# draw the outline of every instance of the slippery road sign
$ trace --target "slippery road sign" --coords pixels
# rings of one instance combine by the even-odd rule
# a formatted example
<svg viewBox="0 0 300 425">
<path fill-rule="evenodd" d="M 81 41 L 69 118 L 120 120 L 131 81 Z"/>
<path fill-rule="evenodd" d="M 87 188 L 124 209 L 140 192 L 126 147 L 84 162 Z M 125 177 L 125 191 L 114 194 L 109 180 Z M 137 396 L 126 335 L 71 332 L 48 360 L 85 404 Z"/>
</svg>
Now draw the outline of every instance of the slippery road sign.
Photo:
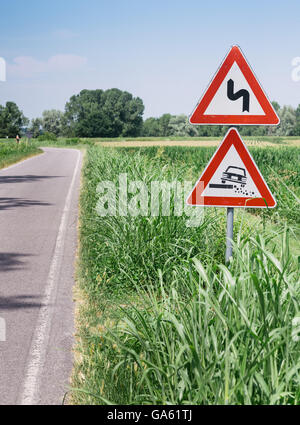
<svg viewBox="0 0 300 425">
<path fill-rule="evenodd" d="M 275 208 L 276 202 L 271 192 L 263 178 L 258 168 L 236 129 L 230 128 L 224 139 L 207 166 L 192 191 L 187 200 L 187 205 L 202 206 L 244 207 Z"/>
<path fill-rule="evenodd" d="M 233 46 L 227 55 L 214 77 L 209 86 L 190 117 L 190 124 L 215 124 L 224 125 L 228 124 L 233 125 L 239 124 L 244 125 L 278 125 L 280 121 L 272 105 L 268 99 L 242 52 L 238 46 Z"/>
</svg>

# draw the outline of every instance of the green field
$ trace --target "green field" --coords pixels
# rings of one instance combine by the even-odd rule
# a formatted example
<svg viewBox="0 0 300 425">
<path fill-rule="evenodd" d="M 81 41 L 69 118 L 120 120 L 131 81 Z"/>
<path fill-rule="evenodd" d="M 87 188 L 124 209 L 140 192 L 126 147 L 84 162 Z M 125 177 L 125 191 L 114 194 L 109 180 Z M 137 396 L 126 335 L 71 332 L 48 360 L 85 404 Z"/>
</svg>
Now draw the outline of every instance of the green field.
<svg viewBox="0 0 300 425">
<path fill-rule="evenodd" d="M 59 145 L 64 144 L 91 144 L 105 142 L 134 142 L 138 141 L 142 142 L 171 141 L 175 142 L 180 141 L 221 141 L 223 137 L 194 137 L 183 136 L 179 137 L 138 137 L 132 138 L 128 137 L 108 138 L 81 138 L 77 137 L 71 138 L 60 137 L 55 140 L 49 141 L 49 144 L 55 144 Z M 300 142 L 300 136 L 242 136 L 243 140 L 251 142 L 251 141 L 260 142 L 267 142 L 277 144 L 289 144 L 295 142 Z M 4 141 L 6 139 L 1 139 Z M 38 139 L 33 139 L 36 141 Z M 45 143 L 45 140 L 42 142 Z"/>
<path fill-rule="evenodd" d="M 107 180 L 118 183 L 119 173 L 128 173 L 128 180 L 141 180 L 149 186 L 153 180 L 188 180 L 195 182 L 214 151 L 214 147 L 202 148 L 175 147 L 161 148 L 122 148 L 116 149 L 93 147 L 87 150 L 83 172 L 80 223 L 80 247 L 78 267 L 78 285 L 76 293 L 78 309 L 77 320 L 78 332 L 75 367 L 71 395 L 73 403 L 164 404 L 299 404 L 300 363 L 299 352 L 300 289 L 299 282 L 300 248 L 299 244 L 300 148 L 283 146 L 276 148 L 251 148 L 251 152 L 279 203 L 275 210 L 241 209 L 235 215 L 234 240 L 234 259 L 228 266 L 224 266 L 225 230 L 225 209 L 207 208 L 199 227 L 186 227 L 188 215 L 175 216 L 172 207 L 170 216 L 163 216 L 161 210 L 158 216 L 99 216 L 96 211 L 98 182 Z"/>
<path fill-rule="evenodd" d="M 8 166 L 14 163 L 31 156 L 32 156 L 42 152 L 35 143 L 22 142 L 19 144 L 12 140 L 8 140 L 10 141 L 0 142 L 0 169 Z"/>
</svg>

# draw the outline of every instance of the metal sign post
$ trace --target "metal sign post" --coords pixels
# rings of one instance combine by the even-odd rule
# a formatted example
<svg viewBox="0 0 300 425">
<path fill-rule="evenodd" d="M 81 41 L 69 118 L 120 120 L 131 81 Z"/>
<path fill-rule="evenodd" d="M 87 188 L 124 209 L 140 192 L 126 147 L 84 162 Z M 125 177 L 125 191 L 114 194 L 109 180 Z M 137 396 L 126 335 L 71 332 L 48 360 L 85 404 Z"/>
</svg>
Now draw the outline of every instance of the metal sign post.
<svg viewBox="0 0 300 425">
<path fill-rule="evenodd" d="M 232 244 L 233 238 L 233 228 L 234 212 L 234 208 L 230 207 L 228 208 L 227 209 L 227 225 L 226 244 L 226 262 L 227 264 L 232 256 L 233 248 Z"/>
</svg>

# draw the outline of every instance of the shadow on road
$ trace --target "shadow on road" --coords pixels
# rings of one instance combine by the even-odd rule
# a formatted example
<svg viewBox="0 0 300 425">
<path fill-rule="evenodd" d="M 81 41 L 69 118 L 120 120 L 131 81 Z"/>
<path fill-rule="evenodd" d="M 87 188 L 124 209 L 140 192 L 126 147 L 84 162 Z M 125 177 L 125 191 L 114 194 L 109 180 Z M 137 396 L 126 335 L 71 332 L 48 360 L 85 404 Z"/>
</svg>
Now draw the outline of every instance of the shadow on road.
<svg viewBox="0 0 300 425">
<path fill-rule="evenodd" d="M 23 175 L 5 176 L 1 176 L 0 174 L 0 184 L 13 183 L 33 182 L 40 181 L 44 179 L 49 179 L 66 177 L 64 176 L 51 176 L 35 175 L 31 175 L 27 174 L 29 175 Z"/>
<path fill-rule="evenodd" d="M 15 295 L 17 296 L 12 296 L 4 297 L 0 296 L 0 311 L 7 310 L 23 309 L 30 308 L 40 308 L 43 304 L 39 301 L 41 297 L 33 295 Z"/>
<path fill-rule="evenodd" d="M 12 271 L 17 270 L 21 268 L 24 268 L 25 261 L 22 261 L 21 258 L 31 257 L 33 255 L 29 254 L 9 253 L 1 253 L 0 251 L 0 273 L 3 272 Z"/>
<path fill-rule="evenodd" d="M 40 301 L 41 297 L 35 295 L 17 294 L 19 295 L 4 296 L 0 296 L 0 311 L 7 310 L 11 310 L 31 308 L 39 308 L 43 305 Z M 0 253 L 0 274 L 25 268 L 26 261 L 23 260 L 27 257 L 31 257 L 31 254 L 7 253 Z M 4 274 L 0 281 L 0 290 L 2 289 L 1 284 L 5 282 Z"/>
<path fill-rule="evenodd" d="M 21 198 L 0 198 L 0 210 L 5 210 L 14 208 L 19 207 L 43 206 L 48 206 L 52 205 L 52 204 L 45 202 L 38 201 L 34 200 L 29 200 Z"/>
</svg>

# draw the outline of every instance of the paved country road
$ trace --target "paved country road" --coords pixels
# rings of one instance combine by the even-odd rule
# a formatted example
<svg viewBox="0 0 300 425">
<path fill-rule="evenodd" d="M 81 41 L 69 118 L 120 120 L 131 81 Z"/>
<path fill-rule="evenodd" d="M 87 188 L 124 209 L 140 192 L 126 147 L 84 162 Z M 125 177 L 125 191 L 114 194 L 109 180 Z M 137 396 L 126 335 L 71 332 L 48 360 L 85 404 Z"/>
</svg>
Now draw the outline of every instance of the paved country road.
<svg viewBox="0 0 300 425">
<path fill-rule="evenodd" d="M 80 179 L 81 155 L 79 150 L 67 149 L 44 148 L 44 153 L 0 171 L 0 318 L 4 318 L 6 323 L 6 342 L 0 341 L 0 404 L 61 404 L 68 384 L 72 366 L 73 320 L 73 302 L 72 287 L 74 283 L 74 262 L 75 258 L 79 183 Z"/>
</svg>

